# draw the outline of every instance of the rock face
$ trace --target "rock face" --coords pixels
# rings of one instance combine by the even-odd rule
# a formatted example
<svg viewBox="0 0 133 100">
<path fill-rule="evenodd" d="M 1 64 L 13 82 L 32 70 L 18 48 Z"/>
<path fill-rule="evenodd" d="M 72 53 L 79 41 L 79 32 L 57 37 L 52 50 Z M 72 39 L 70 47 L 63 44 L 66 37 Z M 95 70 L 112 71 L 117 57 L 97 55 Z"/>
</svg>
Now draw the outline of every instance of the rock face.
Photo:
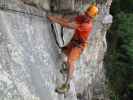
<svg viewBox="0 0 133 100">
<path fill-rule="evenodd" d="M 94 28 L 89 41 L 89 47 L 85 50 L 77 64 L 75 76 L 71 82 L 71 87 L 70 91 L 66 94 L 66 98 L 64 95 L 59 95 L 54 91 L 55 87 L 60 85 L 64 81 L 64 77 L 60 73 L 59 71 L 61 67 L 62 60 L 59 55 L 58 48 L 56 45 L 53 34 L 51 31 L 50 23 L 46 17 L 46 12 L 42 10 L 36 8 L 22 3 L 21 0 L 0 0 L 0 100 L 108 100 L 105 97 L 105 89 L 104 82 L 105 80 L 103 64 L 104 53 L 105 53 L 107 47 L 105 38 L 106 32 L 109 26 L 111 21 L 107 21 L 104 23 L 103 19 L 109 15 L 109 8 L 108 3 L 99 6 L 100 10 L 100 15 L 96 19 L 94 24 Z M 48 0 L 44 0 L 45 4 L 42 6 L 49 9 L 49 4 Z M 70 33 L 64 36 L 69 37 Z M 66 29 L 66 33 L 70 30 Z M 36 1 L 39 2 L 39 0 Z"/>
</svg>

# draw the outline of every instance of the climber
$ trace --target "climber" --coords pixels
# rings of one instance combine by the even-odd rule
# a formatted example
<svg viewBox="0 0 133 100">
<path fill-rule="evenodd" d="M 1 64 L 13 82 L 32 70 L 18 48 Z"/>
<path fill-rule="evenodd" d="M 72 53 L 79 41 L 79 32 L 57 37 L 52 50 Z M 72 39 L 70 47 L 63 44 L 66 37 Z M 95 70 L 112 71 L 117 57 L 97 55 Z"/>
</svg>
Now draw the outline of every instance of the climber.
<svg viewBox="0 0 133 100">
<path fill-rule="evenodd" d="M 95 4 L 91 5 L 87 8 L 87 9 L 84 14 L 80 15 L 75 17 L 73 21 L 71 21 L 63 17 L 57 16 L 48 16 L 48 19 L 53 22 L 55 22 L 59 24 L 64 27 L 70 28 L 75 30 L 74 34 L 70 42 L 66 46 L 61 48 L 63 53 L 67 56 L 67 62 L 66 60 L 67 70 L 67 78 L 65 83 L 60 87 L 56 88 L 56 92 L 60 93 L 64 93 L 68 91 L 70 87 L 69 84 L 74 72 L 75 68 L 75 63 L 79 58 L 81 54 L 83 51 L 87 46 L 89 35 L 92 30 L 92 25 L 93 27 L 92 22 L 93 18 L 97 15 L 98 11 L 98 9 Z"/>
</svg>

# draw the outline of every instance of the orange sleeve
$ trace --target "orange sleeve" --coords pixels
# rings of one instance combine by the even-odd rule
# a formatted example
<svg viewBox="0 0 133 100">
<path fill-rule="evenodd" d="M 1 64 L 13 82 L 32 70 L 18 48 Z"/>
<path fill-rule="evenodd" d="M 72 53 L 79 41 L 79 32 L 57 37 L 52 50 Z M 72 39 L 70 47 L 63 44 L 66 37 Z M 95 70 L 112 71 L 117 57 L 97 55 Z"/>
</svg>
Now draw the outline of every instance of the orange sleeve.
<svg viewBox="0 0 133 100">
<path fill-rule="evenodd" d="M 88 23 L 82 23 L 84 24 L 80 24 L 80 26 L 76 29 L 81 32 L 84 31 L 91 31 L 92 30 L 92 26 Z"/>
</svg>

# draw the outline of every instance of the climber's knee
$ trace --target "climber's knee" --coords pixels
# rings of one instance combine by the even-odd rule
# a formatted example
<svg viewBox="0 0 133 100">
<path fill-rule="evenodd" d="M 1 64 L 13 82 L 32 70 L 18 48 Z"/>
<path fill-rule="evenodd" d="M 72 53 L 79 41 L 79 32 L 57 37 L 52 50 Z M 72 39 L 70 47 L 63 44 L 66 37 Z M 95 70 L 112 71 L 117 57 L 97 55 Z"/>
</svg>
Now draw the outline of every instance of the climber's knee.
<svg viewBox="0 0 133 100">
<path fill-rule="evenodd" d="M 69 63 L 70 62 L 76 62 L 80 57 L 81 52 L 81 48 L 75 47 L 76 48 L 72 48 L 68 56 Z"/>
</svg>

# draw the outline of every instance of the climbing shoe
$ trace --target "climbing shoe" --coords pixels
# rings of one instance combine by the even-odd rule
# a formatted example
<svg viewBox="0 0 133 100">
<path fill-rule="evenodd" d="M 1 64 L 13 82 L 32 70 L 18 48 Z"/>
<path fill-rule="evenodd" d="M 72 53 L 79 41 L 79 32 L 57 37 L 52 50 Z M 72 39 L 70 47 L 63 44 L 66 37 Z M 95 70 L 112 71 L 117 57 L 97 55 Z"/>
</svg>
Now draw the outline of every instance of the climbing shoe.
<svg viewBox="0 0 133 100">
<path fill-rule="evenodd" d="M 68 70 L 67 68 L 67 64 L 64 62 L 62 65 L 62 69 L 59 71 L 63 74 L 66 74 Z"/>
<path fill-rule="evenodd" d="M 69 88 L 70 90 L 70 85 L 68 84 L 64 84 L 60 87 L 57 87 L 55 90 L 56 92 L 60 94 L 64 94 L 64 93 L 68 92 Z"/>
</svg>

